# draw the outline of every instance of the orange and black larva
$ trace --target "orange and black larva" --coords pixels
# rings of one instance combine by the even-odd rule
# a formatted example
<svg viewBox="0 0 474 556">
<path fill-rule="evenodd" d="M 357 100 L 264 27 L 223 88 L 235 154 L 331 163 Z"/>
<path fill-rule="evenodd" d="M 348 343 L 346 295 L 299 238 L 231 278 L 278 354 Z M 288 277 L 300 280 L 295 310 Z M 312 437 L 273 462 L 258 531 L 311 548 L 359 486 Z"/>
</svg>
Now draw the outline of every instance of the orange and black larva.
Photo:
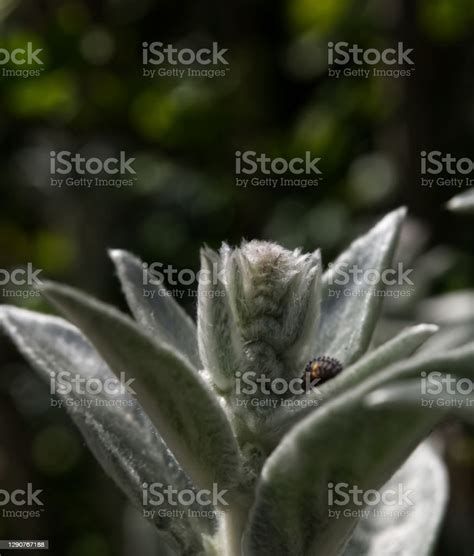
<svg viewBox="0 0 474 556">
<path fill-rule="evenodd" d="M 308 383 L 320 385 L 322 383 L 334 377 L 343 370 L 343 366 L 337 359 L 327 356 L 320 356 L 308 362 L 305 368 L 304 374 L 302 378 L 303 384 L 307 387 Z"/>
</svg>

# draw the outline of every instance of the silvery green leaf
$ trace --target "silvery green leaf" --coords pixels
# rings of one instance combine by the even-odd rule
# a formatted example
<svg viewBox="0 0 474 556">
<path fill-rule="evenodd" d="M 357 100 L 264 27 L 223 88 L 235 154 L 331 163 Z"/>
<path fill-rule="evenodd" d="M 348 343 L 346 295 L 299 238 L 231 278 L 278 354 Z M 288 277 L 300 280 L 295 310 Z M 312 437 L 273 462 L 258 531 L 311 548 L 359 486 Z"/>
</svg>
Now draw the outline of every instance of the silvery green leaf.
<svg viewBox="0 0 474 556">
<path fill-rule="evenodd" d="M 408 498 L 401 504 L 384 504 L 382 500 L 375 506 L 365 508 L 366 513 L 356 527 L 343 556 L 425 556 L 429 556 L 434 546 L 445 508 L 448 494 L 448 483 L 446 471 L 443 462 L 434 450 L 426 443 L 422 443 L 403 465 L 380 490 L 380 494 L 386 493 L 391 496 L 391 491 L 396 491 L 401 484 Z"/>
<path fill-rule="evenodd" d="M 297 340 L 291 347 L 289 351 L 290 359 L 296 361 L 296 371 L 295 375 L 299 377 L 301 369 L 314 354 L 314 349 L 313 342 L 320 325 L 321 287 L 321 278 L 322 262 L 320 250 L 316 250 L 311 254 L 306 263 L 304 271 L 300 271 L 292 281 L 289 295 L 292 300 L 287 318 L 291 323 L 292 320 L 300 322 L 296 336 Z"/>
<path fill-rule="evenodd" d="M 411 359 L 394 364 L 364 383 L 367 393 L 365 403 L 368 407 L 401 408 L 408 407 L 412 409 L 421 408 L 441 415 L 452 412 L 457 413 L 472 421 L 474 408 L 472 400 L 472 382 L 474 378 L 474 342 L 441 353 L 437 352 L 429 354 L 423 351 Z M 425 390 L 422 389 L 422 379 L 425 379 Z M 434 388 L 434 393 L 428 392 Z"/>
<path fill-rule="evenodd" d="M 440 329 L 436 325 L 426 324 L 420 324 L 405 329 L 392 339 L 365 355 L 355 363 L 351 365 L 338 376 L 324 384 L 319 389 L 322 397 L 329 398 L 362 382 L 367 378 L 373 376 L 380 370 L 412 356 L 412 354 Z"/>
<path fill-rule="evenodd" d="M 319 315 L 321 259 L 319 251 L 303 255 L 299 249 L 291 251 L 273 243 L 262 241 L 246 242 L 226 255 L 225 264 L 226 289 L 228 293 L 231 312 L 242 348 L 238 370 L 245 380 L 251 378 L 257 380 L 288 379 L 299 378 L 313 350 L 313 339 L 317 329 Z M 243 424 L 242 431 L 246 428 L 251 435 L 263 436 L 262 430 L 278 405 L 278 394 L 269 393 L 263 388 L 253 388 L 255 381 L 249 389 L 236 390 L 230 402 L 237 423 Z"/>
<path fill-rule="evenodd" d="M 170 296 L 168 291 L 162 283 L 155 283 L 157 279 L 144 269 L 142 261 L 133 255 L 123 250 L 111 250 L 110 255 L 116 267 L 118 276 L 132 313 L 140 325 L 154 336 L 157 341 L 166 343 L 187 357 L 194 367 L 199 369 L 201 365 L 198 350 L 196 329 L 195 324 L 178 303 Z M 145 284 L 144 274 L 148 278 Z"/>
<path fill-rule="evenodd" d="M 57 388 L 58 397 L 83 435 L 89 447 L 107 474 L 111 476 L 129 498 L 138 508 L 142 509 L 142 483 L 160 482 L 172 485 L 176 488 L 193 488 L 188 478 L 181 470 L 137 401 L 127 392 L 114 394 L 105 392 L 95 395 L 76 392 L 73 387 L 69 393 Z M 20 351 L 45 380 L 49 382 L 53 373 L 69 373 L 73 376 L 79 375 L 83 379 L 98 379 L 102 381 L 114 378 L 113 373 L 78 329 L 63 319 L 3 305 L 0 309 L 0 323 Z M 199 531 L 212 531 L 212 523 L 206 520 L 197 520 L 192 523 L 187 519 L 177 520 L 161 518 L 157 515 L 151 518 L 160 532 L 163 541 L 176 549 L 187 550 L 200 545 L 200 535 L 193 529 L 197 526 Z"/>
<path fill-rule="evenodd" d="M 447 205 L 448 209 L 452 211 L 459 212 L 465 212 L 470 213 L 474 212 L 474 189 L 470 189 L 466 191 L 451 198 Z"/>
<path fill-rule="evenodd" d="M 427 435 L 440 419 L 439 412 L 424 411 L 420 408 L 410 408 L 404 411 L 384 406 L 369 409 L 365 403 L 365 397 L 372 389 L 377 377 L 373 377 L 330 401 L 311 413 L 286 434 L 265 463 L 257 489 L 256 499 L 245 536 L 245 545 L 249 556 L 283 556 L 290 553 L 295 556 L 336 555 L 342 550 L 358 520 L 351 516 L 334 519 L 328 514 L 328 483 L 347 483 L 363 489 L 379 489 L 400 466 L 417 444 Z M 358 509 L 352 503 L 347 509 Z"/>
<path fill-rule="evenodd" d="M 241 342 L 236 333 L 228 301 L 227 292 L 222 280 L 205 279 L 206 275 L 215 276 L 223 270 L 222 259 L 226 257 L 227 246 L 223 246 L 220 258 L 217 253 L 207 248 L 201 251 L 201 277 L 198 288 L 198 336 L 199 348 L 204 367 L 210 374 L 214 383 L 221 392 L 229 392 L 233 386 L 235 374 L 239 367 L 239 359 L 242 348 Z"/>
<path fill-rule="evenodd" d="M 213 482 L 223 489 L 231 489 L 237 482 L 240 470 L 240 459 L 237 444 L 227 417 L 218 400 L 201 377 L 185 358 L 168 347 L 157 343 L 124 314 L 101 302 L 74 289 L 50 283 L 43 283 L 42 292 L 89 337 L 100 354 L 116 375 L 124 373 L 126 377 L 135 379 L 133 386 L 139 400 L 153 423 L 181 466 L 197 487 L 212 489 Z"/>
<path fill-rule="evenodd" d="M 312 350 L 312 340 L 317 329 L 319 313 L 319 279 L 321 268 L 320 252 L 304 254 L 299 250 L 289 251 L 274 243 L 254 240 L 249 242 L 243 242 L 241 247 L 233 250 L 228 256 L 225 264 L 226 287 L 229 297 L 229 303 L 237 330 L 244 348 L 242 353 L 240 371 L 251 372 L 271 378 L 293 378 L 303 362 Z"/>
<path fill-rule="evenodd" d="M 370 407 L 382 406 L 387 407 L 392 406 L 400 409 L 418 407 L 422 407 L 428 410 L 440 413 L 453 414 L 474 424 L 474 404 L 471 392 L 462 393 L 462 391 L 453 393 L 445 392 L 441 392 L 438 394 L 422 393 L 421 389 L 421 384 L 420 380 L 406 380 L 395 382 L 392 384 L 373 391 L 366 398 L 366 404 Z M 468 379 L 472 384 L 472 380 Z"/>
<path fill-rule="evenodd" d="M 321 311 L 321 326 L 315 341 L 315 348 L 319 354 L 325 354 L 339 359 L 343 365 L 347 365 L 354 361 L 364 353 L 369 344 L 379 312 L 384 286 L 379 282 L 375 285 L 357 284 L 352 273 L 349 277 L 349 283 L 340 285 L 334 282 L 337 278 L 337 269 L 348 270 L 354 266 L 360 272 L 370 270 L 381 272 L 389 266 L 396 246 L 401 227 L 406 211 L 402 208 L 387 215 L 365 235 L 354 241 L 323 276 L 323 297 Z M 364 290 L 362 296 L 359 290 Z"/>
<path fill-rule="evenodd" d="M 379 371 L 393 364 L 409 357 L 439 329 L 436 325 L 420 324 L 401 331 L 398 335 L 365 355 L 358 361 L 351 365 L 335 378 L 322 385 L 306 395 L 308 401 L 318 402 L 319 405 L 362 382 L 366 379 L 374 375 Z M 308 403 L 308 407 L 301 407 L 296 406 L 296 410 L 290 410 L 280 411 L 270 423 L 272 430 L 269 435 L 279 437 L 293 425 L 314 410 L 314 405 Z"/>
<path fill-rule="evenodd" d="M 464 345 L 473 339 L 474 324 L 466 322 L 462 324 L 451 324 L 441 328 L 439 332 L 434 336 L 426 341 L 420 349 L 420 352 L 424 352 L 433 354 L 436 352 L 444 352 Z"/>
<path fill-rule="evenodd" d="M 438 372 L 445 374 L 450 374 L 459 378 L 473 378 L 474 374 L 474 342 L 469 343 L 452 349 L 442 353 L 437 352 L 432 354 L 421 351 L 413 357 L 390 366 L 370 379 L 365 384 L 374 389 L 387 384 L 396 380 L 418 377 L 423 373 Z"/>
</svg>

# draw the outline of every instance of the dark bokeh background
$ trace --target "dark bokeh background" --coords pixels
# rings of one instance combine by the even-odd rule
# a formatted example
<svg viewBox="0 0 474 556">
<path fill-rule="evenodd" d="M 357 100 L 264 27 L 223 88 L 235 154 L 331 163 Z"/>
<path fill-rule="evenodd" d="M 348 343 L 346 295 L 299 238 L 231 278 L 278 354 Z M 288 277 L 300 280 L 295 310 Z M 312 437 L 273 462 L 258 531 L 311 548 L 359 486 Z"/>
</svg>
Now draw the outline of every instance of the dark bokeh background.
<svg viewBox="0 0 474 556">
<path fill-rule="evenodd" d="M 410 212 L 405 255 L 419 272 L 416 292 L 426 298 L 469 288 L 473 283 L 472 219 L 447 212 L 443 204 L 458 191 L 448 187 L 428 188 L 420 186 L 420 151 L 438 150 L 472 158 L 474 127 L 473 66 L 474 4 L 469 0 L 336 1 L 331 0 L 156 2 L 149 0 L 70 1 L 0 0 L 0 47 L 13 47 L 30 41 L 43 49 L 44 70 L 38 78 L 0 77 L 0 268 L 11 269 L 31 262 L 48 277 L 74 284 L 125 309 L 106 249 L 119 246 L 140 254 L 144 260 L 198 270 L 199 248 L 204 242 L 215 248 L 224 240 L 236 244 L 243 238 L 269 238 L 289 247 L 322 248 L 325 264 L 354 237 L 390 209 L 406 203 Z M 46 510 L 40 520 L 0 521 L 0 538 L 50 538 L 51 554 L 68 556 L 125 554 L 141 527 L 120 494 L 85 449 L 82 439 L 63 412 L 49 408 L 48 391 L 7 342 L 0 338 L 0 485 L 10 489 L 30 481 L 45 491 Z M 442 430 L 452 477 L 452 499 L 437 553 L 456 556 L 472 554 L 474 440 L 464 425 L 451 424 Z M 92 156 L 114 156 L 121 150 L 136 158 L 137 183 L 131 188 L 112 189 L 56 188 L 49 186 L 49 151 L 76 150 Z M 297 156 L 308 150 L 320 158 L 324 181 L 316 188 L 298 189 L 236 188 L 233 153 L 249 149 L 277 156 Z M 144 40 L 199 47 L 216 41 L 229 52 L 230 71 L 224 78 L 185 80 L 166 78 L 151 80 L 142 77 L 141 44 Z M 327 42 L 340 40 L 383 49 L 400 41 L 414 50 L 415 72 L 410 78 L 330 78 L 327 74 Z M 413 320 L 419 313 L 413 303 L 392 303 L 387 305 L 383 325 L 391 328 Z M 33 309 L 50 310 L 36 297 L 3 300 Z M 183 301 L 190 313 L 195 313 L 195 298 L 187 295 Z"/>
</svg>

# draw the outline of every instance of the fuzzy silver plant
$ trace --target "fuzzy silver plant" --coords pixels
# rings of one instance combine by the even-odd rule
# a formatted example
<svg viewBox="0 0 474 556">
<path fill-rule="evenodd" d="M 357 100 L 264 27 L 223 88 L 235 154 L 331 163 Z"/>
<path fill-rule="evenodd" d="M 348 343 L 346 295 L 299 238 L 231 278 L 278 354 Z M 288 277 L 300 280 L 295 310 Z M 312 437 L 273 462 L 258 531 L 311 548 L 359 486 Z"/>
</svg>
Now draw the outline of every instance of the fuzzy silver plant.
<svg viewBox="0 0 474 556">
<path fill-rule="evenodd" d="M 158 531 L 160 555 L 267 556 L 395 555 L 422 556 L 431 552 L 447 497 L 445 469 L 435 449 L 424 439 L 451 410 L 445 407 L 420 407 L 420 373 L 434 371 L 473 379 L 474 342 L 440 352 L 423 349 L 423 344 L 438 331 L 435 325 L 423 324 L 407 328 L 382 345 L 371 349 L 371 339 L 380 311 L 383 284 L 379 283 L 360 296 L 355 280 L 343 286 L 332 285 L 333 265 L 324 273 L 319 252 L 304 254 L 264 241 L 249 241 L 234 249 L 224 245 L 218 253 L 206 248 L 201 252 L 203 276 L 217 270 L 220 280 L 199 280 L 197 326 L 161 285 L 144 284 L 142 262 L 128 252 L 113 250 L 111 255 L 134 319 L 75 289 L 44 282 L 42 292 L 68 320 L 8 306 L 0 308 L 0 324 L 27 359 L 47 380 L 52 372 L 63 371 L 103 379 L 122 375 L 132 379 L 136 397 L 125 392 L 122 405 L 105 403 L 88 406 L 71 403 L 82 397 L 74 392 L 61 395 L 71 402 L 67 408 L 98 461 L 136 506 L 143 510 L 143 486 L 158 483 L 180 490 L 224 489 L 226 502 L 214 507 L 216 519 L 202 511 L 210 509 L 197 502 L 177 518 L 146 511 Z M 404 216 L 403 208 L 387 215 L 365 235 L 354 241 L 336 262 L 379 271 L 389 267 Z M 246 373 L 288 381 L 300 377 L 308 361 L 320 354 L 336 358 L 345 369 L 335 377 L 299 395 L 245 394 L 237 386 L 237 380 Z M 384 518 L 382 501 L 373 513 L 363 514 L 353 499 L 337 519 L 328 510 L 328 486 L 339 482 L 382 493 L 402 484 L 413 493 L 410 511 Z M 459 404 L 458 413 L 472 420 L 472 408 Z M 177 510 L 165 501 L 162 508 Z"/>
</svg>

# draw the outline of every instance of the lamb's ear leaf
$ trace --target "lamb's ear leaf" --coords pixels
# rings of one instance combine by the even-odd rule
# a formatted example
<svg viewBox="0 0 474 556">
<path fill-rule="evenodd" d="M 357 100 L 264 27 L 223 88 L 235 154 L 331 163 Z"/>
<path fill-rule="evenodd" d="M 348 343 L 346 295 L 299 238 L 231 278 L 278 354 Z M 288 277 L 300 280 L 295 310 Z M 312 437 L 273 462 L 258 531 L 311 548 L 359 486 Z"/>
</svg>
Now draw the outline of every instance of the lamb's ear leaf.
<svg viewBox="0 0 474 556">
<path fill-rule="evenodd" d="M 408 358 L 434 334 L 440 329 L 436 325 L 426 324 L 419 324 L 403 330 L 393 338 L 372 351 L 366 354 L 358 361 L 350 366 L 332 380 L 322 385 L 319 389 L 321 395 L 326 398 L 332 397 L 361 383 L 366 379 L 376 375 L 377 372 L 394 364 Z"/>
<path fill-rule="evenodd" d="M 306 417 L 287 433 L 265 463 L 257 490 L 256 499 L 245 535 L 245 545 L 249 554 L 281 556 L 290 552 L 304 556 L 321 553 L 330 556 L 339 554 L 348 540 L 358 518 L 353 514 L 335 519 L 329 513 L 328 500 L 329 484 L 343 483 L 354 485 L 363 490 L 381 488 L 419 443 L 444 416 L 445 412 L 417 405 L 403 408 L 390 403 L 368 406 L 367 397 L 370 393 L 397 380 L 418 376 L 424 372 L 449 372 L 458 377 L 472 378 L 474 371 L 474 342 L 444 354 L 428 357 L 423 354 L 398 363 L 368 378 L 360 384 L 325 403 Z M 354 510 L 361 509 L 353 501 L 343 509 Z"/>
<path fill-rule="evenodd" d="M 343 365 L 347 365 L 358 359 L 367 350 L 379 314 L 384 286 L 380 278 L 375 285 L 356 284 L 357 274 L 350 271 L 354 266 L 359 274 L 369 270 L 380 274 L 390 265 L 406 211 L 402 208 L 388 214 L 365 235 L 359 238 L 350 245 L 324 274 L 322 280 L 321 326 L 315 340 L 315 348 L 319 354 L 325 354 L 339 359 Z M 336 282 L 345 282 L 345 277 L 341 280 L 340 271 L 345 271 L 348 279 L 348 283 L 340 284 Z"/>
<path fill-rule="evenodd" d="M 227 393 L 232 389 L 235 378 L 235 374 L 238 369 L 238 361 L 240 350 L 239 340 L 236 334 L 232 334 L 233 328 L 232 317 L 229 305 L 227 292 L 222 282 L 214 278 L 223 270 L 221 258 L 219 254 L 205 247 L 201 252 L 201 267 L 203 279 L 199 281 L 198 300 L 198 340 L 200 353 L 204 366 L 209 372 L 218 389 L 223 393 Z M 223 256 L 228 248 L 224 246 L 222 250 Z M 213 280 L 209 280 L 209 276 L 213 276 Z"/>
<path fill-rule="evenodd" d="M 328 507 L 328 494 L 331 484 L 343 483 L 357 486 L 363 490 L 380 488 L 400 466 L 419 442 L 428 434 L 439 418 L 438 414 L 416 410 L 400 412 L 382 407 L 370 410 L 363 405 L 360 392 L 344 394 L 313 412 L 290 431 L 265 463 L 244 540 L 249 556 L 283 556 L 290 553 L 305 556 L 316 554 L 335 556 L 341 553 L 357 522 L 356 515 L 340 515 L 338 520 L 329 512 L 340 507 Z M 344 510 L 356 510 L 361 508 L 349 502 Z"/>
<path fill-rule="evenodd" d="M 382 386 L 390 385 L 396 381 L 417 377 L 419 379 L 426 377 L 429 373 L 437 373 L 436 378 L 441 378 L 441 374 L 449 374 L 458 379 L 474 378 L 474 342 L 470 342 L 459 347 L 453 348 L 443 353 L 435 352 L 431 354 L 421 351 L 411 358 L 399 362 L 390 366 L 369 379 L 367 383 L 370 387 L 373 390 Z"/>
<path fill-rule="evenodd" d="M 343 556 L 403 556 L 429 556 L 433 550 L 446 505 L 448 494 L 448 481 L 444 464 L 438 455 L 428 443 L 422 443 L 403 465 L 380 490 L 381 496 L 385 492 L 399 492 L 400 484 L 407 502 L 396 504 L 385 504 L 381 501 L 376 506 L 366 507 L 364 515 L 356 527 Z"/>
<path fill-rule="evenodd" d="M 162 283 L 157 283 L 157 279 L 143 265 L 142 261 L 127 251 L 119 250 L 111 250 L 109 254 L 114 263 L 125 295 L 131 311 L 139 324 L 154 336 L 157 341 L 166 343 L 187 357 L 194 367 L 199 369 L 201 365 L 198 351 L 196 327 L 194 323 L 184 310 L 173 298 Z"/>
<path fill-rule="evenodd" d="M 196 487 L 212 489 L 214 483 L 224 489 L 232 489 L 240 478 L 240 456 L 236 440 L 226 414 L 218 399 L 205 382 L 187 360 L 168 346 L 158 344 L 138 327 L 136 323 L 116 309 L 72 288 L 46 282 L 42 285 L 42 291 L 50 301 L 84 332 L 116 375 L 134 379 L 133 387 L 140 402 L 165 442 Z"/>
<path fill-rule="evenodd" d="M 460 347 L 472 340 L 473 334 L 473 323 L 464 323 L 460 324 L 454 323 L 440 329 L 440 331 L 432 338 L 431 338 L 421 347 L 420 352 L 431 353 L 440 353 Z"/>
<path fill-rule="evenodd" d="M 137 401 L 126 390 L 107 393 L 105 389 L 100 393 L 92 395 L 84 389 L 81 395 L 73 389 L 69 392 L 57 386 L 57 395 L 83 436 L 87 444 L 106 473 L 111 476 L 136 507 L 142 509 L 142 483 L 160 482 L 178 489 L 193 488 L 188 478 L 180 468 Z M 78 375 L 83 379 L 99 379 L 103 385 L 116 378 L 92 346 L 78 329 L 63 319 L 9 306 L 0 306 L 0 325 L 23 355 L 44 380 L 51 382 L 51 372 L 56 378 L 60 372 L 63 379 Z M 167 519 L 156 516 L 152 520 L 159 532 L 163 542 L 177 550 L 195 547 L 197 553 L 201 543 L 200 531 L 209 532 L 214 528 L 209 520 Z"/>
<path fill-rule="evenodd" d="M 307 405 L 297 406 L 295 411 L 280 411 L 270 424 L 271 431 L 269 433 L 270 437 L 279 437 L 305 416 L 313 411 L 315 405 L 320 405 L 324 400 L 332 398 L 352 388 L 386 368 L 409 357 L 433 335 L 438 331 L 438 326 L 427 324 L 420 324 L 403 330 L 396 336 L 372 351 L 366 354 L 358 361 L 346 368 L 337 376 L 306 395 Z"/>
<path fill-rule="evenodd" d="M 474 190 L 470 189 L 466 191 L 451 198 L 447 204 L 447 208 L 452 211 L 459 212 L 474 213 Z"/>
<path fill-rule="evenodd" d="M 374 391 L 369 394 L 366 399 L 366 404 L 370 407 L 376 407 L 382 405 L 385 407 L 393 406 L 401 409 L 417 407 L 427 407 L 431 410 L 441 413 L 452 414 L 471 423 L 474 423 L 474 407 L 472 404 L 472 394 L 467 392 L 463 394 L 459 392 L 452 393 L 446 392 L 444 394 L 422 393 L 421 384 L 419 380 L 407 380 L 395 382 Z M 441 380 L 434 386 L 442 385 Z"/>
</svg>

